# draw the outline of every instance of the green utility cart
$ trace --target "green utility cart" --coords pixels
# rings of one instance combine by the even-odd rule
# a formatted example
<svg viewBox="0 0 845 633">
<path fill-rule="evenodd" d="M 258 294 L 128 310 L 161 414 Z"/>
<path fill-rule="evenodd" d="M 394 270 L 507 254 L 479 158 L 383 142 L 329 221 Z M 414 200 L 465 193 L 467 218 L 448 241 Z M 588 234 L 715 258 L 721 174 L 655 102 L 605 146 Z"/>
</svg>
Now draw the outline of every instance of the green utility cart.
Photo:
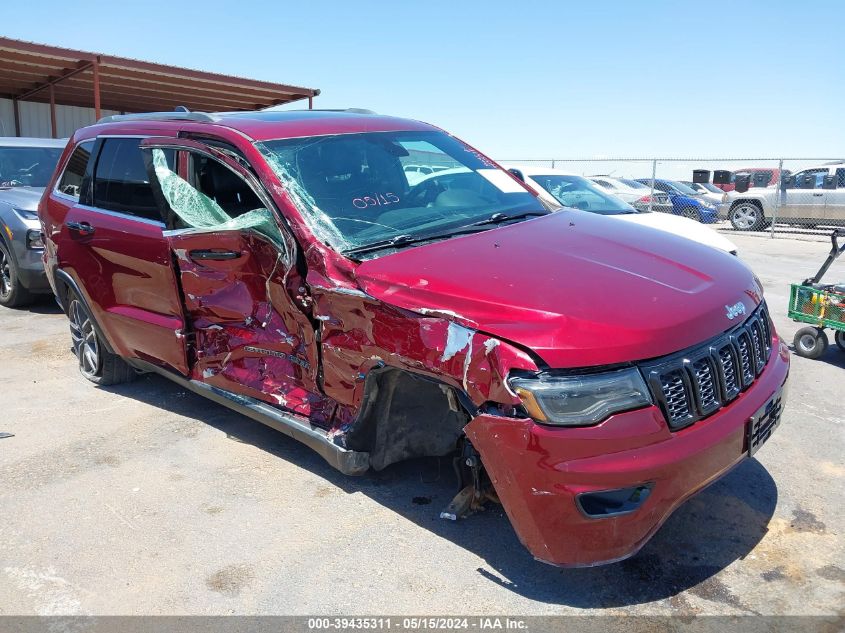
<svg viewBox="0 0 845 633">
<path fill-rule="evenodd" d="M 838 238 L 845 237 L 845 229 L 837 229 L 831 235 L 832 247 L 830 253 L 816 275 L 799 284 L 792 284 L 788 316 L 795 321 L 812 325 L 799 329 L 794 338 L 794 347 L 797 354 L 804 357 L 814 359 L 820 357 L 826 350 L 829 344 L 825 328 L 829 328 L 835 331 L 835 341 L 840 350 L 845 351 L 845 282 L 834 284 L 824 284 L 820 281 L 832 264 L 845 250 L 845 245 L 839 246 Z"/>
</svg>

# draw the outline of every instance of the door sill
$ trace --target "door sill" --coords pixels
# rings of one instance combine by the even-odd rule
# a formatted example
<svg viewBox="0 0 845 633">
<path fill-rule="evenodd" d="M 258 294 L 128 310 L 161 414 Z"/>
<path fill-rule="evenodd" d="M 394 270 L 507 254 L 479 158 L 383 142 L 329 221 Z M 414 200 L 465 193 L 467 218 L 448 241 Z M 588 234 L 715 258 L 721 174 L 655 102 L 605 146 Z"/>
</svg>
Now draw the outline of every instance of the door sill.
<svg viewBox="0 0 845 633">
<path fill-rule="evenodd" d="M 369 469 L 369 453 L 349 450 L 335 444 L 322 429 L 313 427 L 305 418 L 281 411 L 257 399 L 228 391 L 194 380 L 190 380 L 159 367 L 137 359 L 123 359 L 138 370 L 158 374 L 193 392 L 225 406 L 236 412 L 262 423 L 295 439 L 308 446 L 319 454 L 332 466 L 346 475 L 362 475 Z"/>
</svg>

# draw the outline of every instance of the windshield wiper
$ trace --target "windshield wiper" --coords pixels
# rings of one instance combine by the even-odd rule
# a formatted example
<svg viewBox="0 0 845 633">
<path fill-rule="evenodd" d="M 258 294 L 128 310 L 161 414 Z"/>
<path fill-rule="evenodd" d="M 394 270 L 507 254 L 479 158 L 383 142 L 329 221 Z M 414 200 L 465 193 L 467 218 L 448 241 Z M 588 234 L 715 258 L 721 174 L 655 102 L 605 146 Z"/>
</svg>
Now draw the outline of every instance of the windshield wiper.
<svg viewBox="0 0 845 633">
<path fill-rule="evenodd" d="M 544 216 L 550 214 L 552 211 L 530 211 L 511 215 L 499 212 L 493 214 L 489 217 L 485 219 L 465 226 L 468 227 L 474 227 L 493 224 L 498 224 L 506 221 L 520 219 L 535 216 Z"/>
<path fill-rule="evenodd" d="M 362 253 L 409 244 L 430 239 L 432 239 L 431 236 L 419 236 L 415 237 L 407 234 L 403 234 L 384 240 L 377 241 L 366 245 L 344 250 L 344 254 L 353 254 Z"/>
<path fill-rule="evenodd" d="M 495 213 L 483 220 L 471 224 L 458 226 L 448 231 L 416 235 L 401 234 L 393 237 L 343 251 L 344 255 L 358 254 L 415 244 L 440 239 L 444 239 L 459 235 L 477 232 L 485 230 L 479 227 L 494 224 L 498 224 L 502 222 L 534 216 L 542 216 L 549 215 L 551 211 L 531 211 L 512 215 L 501 213 Z"/>
</svg>

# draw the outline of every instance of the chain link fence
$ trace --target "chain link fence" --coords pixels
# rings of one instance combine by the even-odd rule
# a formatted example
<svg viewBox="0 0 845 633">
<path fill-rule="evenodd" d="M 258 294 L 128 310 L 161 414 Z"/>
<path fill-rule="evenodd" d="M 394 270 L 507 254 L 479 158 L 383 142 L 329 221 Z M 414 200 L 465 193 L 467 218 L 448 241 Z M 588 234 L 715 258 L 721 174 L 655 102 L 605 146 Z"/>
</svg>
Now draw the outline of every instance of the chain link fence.
<svg viewBox="0 0 845 633">
<path fill-rule="evenodd" d="M 845 226 L 845 159 L 827 158 L 703 159 L 660 158 L 656 159 L 599 159 L 502 160 L 504 167 L 523 167 L 527 170 L 549 168 L 589 178 L 596 184 L 641 210 L 671 213 L 688 217 L 722 230 L 779 234 L 829 234 L 833 228 Z"/>
</svg>

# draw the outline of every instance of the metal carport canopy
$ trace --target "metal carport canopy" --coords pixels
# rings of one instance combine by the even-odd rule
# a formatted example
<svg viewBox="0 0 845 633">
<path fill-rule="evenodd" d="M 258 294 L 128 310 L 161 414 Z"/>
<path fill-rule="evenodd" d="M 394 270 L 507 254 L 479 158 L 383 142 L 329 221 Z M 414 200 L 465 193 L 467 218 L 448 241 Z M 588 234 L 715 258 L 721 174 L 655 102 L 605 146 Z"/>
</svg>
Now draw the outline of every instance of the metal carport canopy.
<svg viewBox="0 0 845 633">
<path fill-rule="evenodd" d="M 100 118 L 102 109 L 132 112 L 173 110 L 176 106 L 184 106 L 193 111 L 227 111 L 252 110 L 308 98 L 310 108 L 314 97 L 320 94 L 319 89 L 267 82 L 95 53 L 75 50 L 0 37 L 0 96 L 15 101 L 16 124 L 18 117 L 17 101 L 32 101 L 52 104 L 51 117 L 55 136 L 55 105 L 94 107 L 96 120 Z"/>
</svg>

